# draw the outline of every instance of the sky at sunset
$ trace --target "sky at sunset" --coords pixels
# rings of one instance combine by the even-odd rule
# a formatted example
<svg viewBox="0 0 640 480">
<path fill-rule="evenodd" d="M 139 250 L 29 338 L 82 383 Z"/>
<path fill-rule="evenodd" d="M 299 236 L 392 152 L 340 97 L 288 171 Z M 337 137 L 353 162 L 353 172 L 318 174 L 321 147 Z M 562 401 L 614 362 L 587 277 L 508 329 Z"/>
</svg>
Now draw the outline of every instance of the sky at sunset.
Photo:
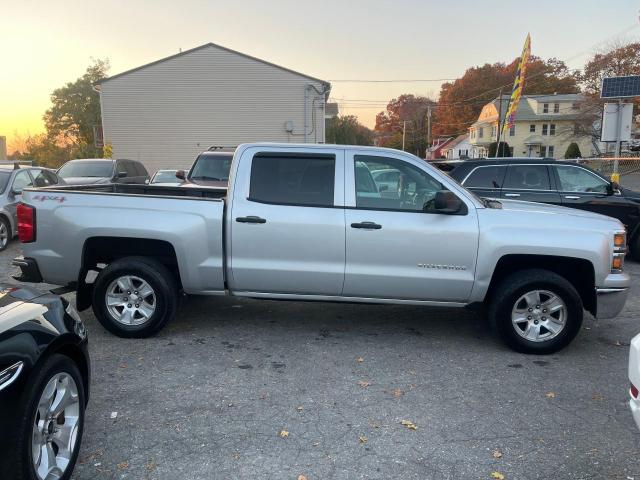
<svg viewBox="0 0 640 480">
<path fill-rule="evenodd" d="M 639 0 L 572 0 L 502 1 L 356 0 L 305 2 L 289 0 L 254 1 L 182 0 L 124 0 L 93 2 L 74 0 L 0 0 L 0 134 L 9 137 L 10 153 L 17 133 L 21 137 L 43 131 L 42 115 L 49 105 L 49 93 L 80 76 L 93 58 L 109 59 L 114 74 L 208 42 L 213 42 L 331 82 L 333 99 L 341 103 L 341 114 L 356 114 L 367 126 L 373 126 L 375 115 L 392 98 L 406 92 L 437 97 L 441 82 L 348 83 L 337 81 L 348 79 L 450 79 L 462 75 L 466 68 L 488 62 L 510 61 L 520 53 L 527 31 L 531 31 L 533 55 L 565 59 L 571 68 L 580 68 L 588 56 L 614 40 L 640 39 Z"/>
</svg>

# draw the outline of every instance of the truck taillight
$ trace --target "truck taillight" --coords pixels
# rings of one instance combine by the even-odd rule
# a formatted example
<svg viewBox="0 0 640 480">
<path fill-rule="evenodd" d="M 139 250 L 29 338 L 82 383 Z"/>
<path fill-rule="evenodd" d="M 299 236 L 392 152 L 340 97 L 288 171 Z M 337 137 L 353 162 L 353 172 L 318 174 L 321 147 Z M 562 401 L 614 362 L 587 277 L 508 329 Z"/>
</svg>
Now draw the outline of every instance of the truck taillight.
<svg viewBox="0 0 640 480">
<path fill-rule="evenodd" d="M 18 235 L 21 242 L 26 243 L 35 241 L 36 237 L 35 212 L 35 208 L 25 204 L 21 203 L 17 207 Z"/>
</svg>

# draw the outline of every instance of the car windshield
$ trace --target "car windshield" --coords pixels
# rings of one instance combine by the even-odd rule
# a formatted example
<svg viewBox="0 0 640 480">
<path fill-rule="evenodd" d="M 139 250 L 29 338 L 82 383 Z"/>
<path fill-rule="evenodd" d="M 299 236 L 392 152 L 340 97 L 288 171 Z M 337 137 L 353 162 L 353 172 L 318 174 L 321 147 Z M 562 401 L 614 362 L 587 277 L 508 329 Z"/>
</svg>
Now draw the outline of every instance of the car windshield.
<svg viewBox="0 0 640 480">
<path fill-rule="evenodd" d="M 175 175 L 176 171 L 174 169 L 169 171 L 160 171 L 155 174 L 151 183 L 178 183 L 179 181 Z"/>
<path fill-rule="evenodd" d="M 201 154 L 197 159 L 189 175 L 189 179 L 200 180 L 223 181 L 228 180 L 233 154 L 223 155 L 218 154 L 214 155 Z"/>
<path fill-rule="evenodd" d="M 0 193 L 4 192 L 11 176 L 11 171 L 0 171 Z"/>
<path fill-rule="evenodd" d="M 73 161 L 67 163 L 60 168 L 57 173 L 61 178 L 82 177 L 92 177 L 107 178 L 112 176 L 113 172 L 113 162 L 109 161 Z"/>
</svg>

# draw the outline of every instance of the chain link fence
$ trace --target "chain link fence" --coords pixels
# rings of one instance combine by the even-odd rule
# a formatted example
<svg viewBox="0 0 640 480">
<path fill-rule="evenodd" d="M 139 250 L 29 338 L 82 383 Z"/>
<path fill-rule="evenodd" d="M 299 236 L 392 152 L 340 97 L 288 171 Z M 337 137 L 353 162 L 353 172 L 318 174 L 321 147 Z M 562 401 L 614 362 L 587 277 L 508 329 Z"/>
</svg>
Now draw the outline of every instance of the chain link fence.
<svg viewBox="0 0 640 480">
<path fill-rule="evenodd" d="M 634 190 L 640 191 L 640 156 L 627 156 L 618 158 L 618 172 L 620 175 L 620 182 L 621 186 Z M 614 171 L 615 158 L 607 157 L 596 158 L 576 159 L 577 162 L 590 168 L 609 178 Z"/>
</svg>

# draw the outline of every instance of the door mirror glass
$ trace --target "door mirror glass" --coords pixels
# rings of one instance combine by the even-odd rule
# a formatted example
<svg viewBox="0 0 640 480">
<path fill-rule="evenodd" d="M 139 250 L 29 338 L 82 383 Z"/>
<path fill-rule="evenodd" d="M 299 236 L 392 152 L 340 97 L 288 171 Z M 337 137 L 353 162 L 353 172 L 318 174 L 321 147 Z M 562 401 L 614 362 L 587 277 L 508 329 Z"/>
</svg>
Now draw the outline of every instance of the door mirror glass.
<svg viewBox="0 0 640 480">
<path fill-rule="evenodd" d="M 119 171 L 117 174 L 117 178 L 123 178 L 127 177 L 127 172 L 125 171 Z"/>
<path fill-rule="evenodd" d="M 185 180 L 185 171 L 183 170 L 177 170 L 175 174 L 175 177 L 181 180 Z"/>
<path fill-rule="evenodd" d="M 433 208 L 437 213 L 446 214 L 458 214 L 463 208 L 464 204 L 453 192 L 446 190 L 442 190 L 435 193 Z M 425 210 L 432 210 L 428 201 L 425 205 Z"/>
</svg>

